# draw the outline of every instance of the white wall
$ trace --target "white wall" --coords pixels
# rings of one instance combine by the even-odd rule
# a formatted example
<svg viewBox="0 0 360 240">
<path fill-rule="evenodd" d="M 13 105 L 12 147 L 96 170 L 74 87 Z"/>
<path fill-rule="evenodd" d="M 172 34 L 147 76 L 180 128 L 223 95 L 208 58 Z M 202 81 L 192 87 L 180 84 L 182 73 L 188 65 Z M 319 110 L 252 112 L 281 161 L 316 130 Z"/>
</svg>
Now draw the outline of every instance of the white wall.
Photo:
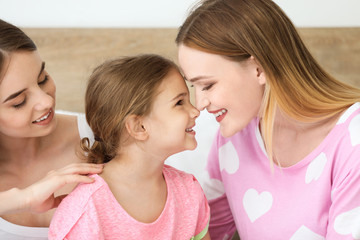
<svg viewBox="0 0 360 240">
<path fill-rule="evenodd" d="M 185 18 L 189 8 L 197 0 L 84 0 L 63 0 L 59 1 L 51 0 L 0 0 L 0 18 L 22 27 L 176 27 L 180 26 Z M 351 26 L 360 27 L 360 0 L 275 0 L 285 11 L 297 26 L 302 27 L 326 27 Z"/>
</svg>

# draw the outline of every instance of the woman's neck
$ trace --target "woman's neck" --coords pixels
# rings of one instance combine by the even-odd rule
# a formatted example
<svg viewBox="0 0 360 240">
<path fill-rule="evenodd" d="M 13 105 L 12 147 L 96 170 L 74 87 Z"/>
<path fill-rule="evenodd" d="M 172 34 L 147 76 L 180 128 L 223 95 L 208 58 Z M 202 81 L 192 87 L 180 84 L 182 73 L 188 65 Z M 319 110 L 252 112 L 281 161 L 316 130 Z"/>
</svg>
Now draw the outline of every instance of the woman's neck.
<svg viewBox="0 0 360 240">
<path fill-rule="evenodd" d="M 275 116 L 274 123 L 274 129 L 279 128 L 286 129 L 290 130 L 294 132 L 298 132 L 302 133 L 307 131 L 311 131 L 319 129 L 326 129 L 325 131 L 333 128 L 336 123 L 341 115 L 342 113 L 337 114 L 333 116 L 311 122 L 306 122 L 297 120 L 290 117 L 278 109 Z"/>
<path fill-rule="evenodd" d="M 63 124 L 60 128 L 58 127 L 48 135 L 35 137 L 11 137 L 4 135 L 0 133 L 0 164 L 3 162 L 9 162 L 17 164 L 26 161 L 37 161 L 43 153 L 49 153 L 53 159 L 56 150 L 62 146 L 74 140 L 68 137 L 67 132 L 71 131 L 74 132 L 74 129 L 70 123 L 68 124 Z M 58 125 L 64 121 L 57 121 Z M 58 130 L 60 129 L 66 129 L 64 130 Z"/>
<path fill-rule="evenodd" d="M 294 165 L 303 159 L 315 149 L 322 142 L 335 126 L 341 114 L 314 122 L 310 122 L 312 123 L 298 121 L 286 116 L 278 111 L 274 121 L 273 144 L 273 151 L 275 162 L 279 163 L 283 167 L 288 167 Z"/>
<path fill-rule="evenodd" d="M 0 145 L 1 163 L 10 163 L 18 164 L 24 161 L 29 161 L 32 159 L 36 159 L 39 152 L 42 147 L 41 140 L 40 138 L 18 138 L 0 137 Z"/>
</svg>

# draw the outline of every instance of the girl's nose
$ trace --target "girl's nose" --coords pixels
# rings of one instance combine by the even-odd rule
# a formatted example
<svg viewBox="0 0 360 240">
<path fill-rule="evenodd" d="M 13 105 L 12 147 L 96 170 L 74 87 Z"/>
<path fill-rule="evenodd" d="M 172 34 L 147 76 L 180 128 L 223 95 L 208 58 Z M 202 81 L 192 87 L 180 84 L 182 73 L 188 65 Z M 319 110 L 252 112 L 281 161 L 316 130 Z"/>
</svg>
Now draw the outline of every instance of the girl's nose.
<svg viewBox="0 0 360 240">
<path fill-rule="evenodd" d="M 191 118 L 196 118 L 200 115 L 200 111 L 192 105 L 191 106 L 190 114 Z"/>
</svg>

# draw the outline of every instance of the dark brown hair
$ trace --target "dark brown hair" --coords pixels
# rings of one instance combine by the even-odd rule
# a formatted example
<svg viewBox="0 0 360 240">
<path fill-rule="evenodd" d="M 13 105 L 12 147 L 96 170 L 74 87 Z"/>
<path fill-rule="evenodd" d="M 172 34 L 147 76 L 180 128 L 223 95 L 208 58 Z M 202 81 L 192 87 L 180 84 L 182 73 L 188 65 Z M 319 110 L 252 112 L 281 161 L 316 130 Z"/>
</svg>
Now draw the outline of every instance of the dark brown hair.
<svg viewBox="0 0 360 240">
<path fill-rule="evenodd" d="M 37 48 L 35 44 L 22 30 L 15 26 L 0 19 L 0 82 L 6 68 L 5 66 L 6 58 L 11 57 L 11 53 L 19 51 L 35 51 Z"/>
</svg>

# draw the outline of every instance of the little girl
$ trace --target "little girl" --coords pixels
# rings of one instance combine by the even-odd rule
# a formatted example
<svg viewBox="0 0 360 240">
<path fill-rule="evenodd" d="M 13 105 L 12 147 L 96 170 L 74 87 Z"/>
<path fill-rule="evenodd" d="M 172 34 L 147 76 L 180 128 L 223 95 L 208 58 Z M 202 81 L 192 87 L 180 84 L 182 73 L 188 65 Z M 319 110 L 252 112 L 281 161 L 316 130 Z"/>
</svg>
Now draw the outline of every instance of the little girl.
<svg viewBox="0 0 360 240">
<path fill-rule="evenodd" d="M 163 163 L 170 155 L 186 150 L 193 150 L 197 145 L 194 132 L 195 120 L 199 115 L 199 111 L 191 105 L 188 90 L 182 76 L 174 63 L 160 56 L 149 54 L 106 61 L 95 69 L 89 80 L 86 93 L 86 118 L 95 136 L 95 142 L 91 147 L 87 138 L 82 139 L 82 148 L 90 163 L 106 163 L 103 172 L 99 175 L 92 175 L 96 182 L 89 184 L 81 184 L 61 203 L 52 220 L 49 232 L 49 239 L 101 240 L 106 239 L 159 239 L 163 240 L 210 239 L 207 231 L 210 214 L 207 201 L 199 184 L 193 176 L 166 165 Z"/>
</svg>

